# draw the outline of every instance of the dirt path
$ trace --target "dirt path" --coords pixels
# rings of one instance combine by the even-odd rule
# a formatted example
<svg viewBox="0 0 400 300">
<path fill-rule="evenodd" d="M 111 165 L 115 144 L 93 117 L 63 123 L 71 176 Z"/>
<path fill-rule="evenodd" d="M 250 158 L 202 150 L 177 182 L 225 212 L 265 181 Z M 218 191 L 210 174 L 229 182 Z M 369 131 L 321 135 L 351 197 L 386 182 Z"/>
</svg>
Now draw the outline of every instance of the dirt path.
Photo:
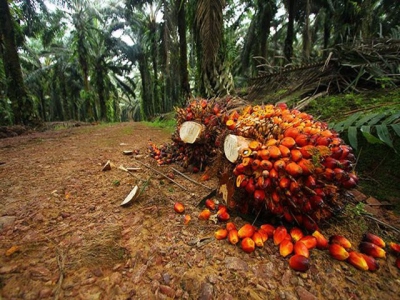
<svg viewBox="0 0 400 300">
<path fill-rule="evenodd" d="M 198 220 L 197 215 L 202 208 L 196 206 L 210 191 L 178 176 L 174 179 L 190 191 L 185 191 L 144 167 L 132 175 L 118 169 L 119 165 L 141 167 L 131 156 L 123 155 L 121 151 L 136 149 L 146 155 L 147 140 L 151 138 L 155 143 L 169 142 L 169 134 L 162 130 L 146 127 L 142 124 L 122 123 L 123 124 L 88 126 L 33 134 L 0 140 L 0 299 L 267 299 L 394 299 L 399 296 L 400 272 L 394 265 L 394 256 L 380 261 L 381 268 L 375 273 L 358 271 L 347 263 L 333 260 L 326 251 L 313 250 L 311 254 L 312 268 L 306 273 L 298 273 L 289 268 L 287 259 L 280 257 L 277 247 L 269 240 L 263 248 L 247 255 L 239 248 L 213 238 L 214 231 L 223 225 Z M 363 230 L 374 229 L 393 239 L 393 234 L 363 219 L 354 218 L 325 228 L 326 235 L 339 231 L 359 240 Z M 119 205 L 135 184 L 145 188 L 139 199 L 128 208 Z M 193 220 L 187 225 L 183 225 L 182 216 L 174 213 L 173 204 L 178 200 L 184 203 Z M 112 162 L 112 170 L 103 172 L 102 167 L 108 159 Z M 151 158 L 142 157 L 140 161 L 155 166 Z M 170 173 L 170 167 L 156 167 L 164 173 Z M 238 225 L 245 223 L 238 216 L 232 219 Z M 200 174 L 187 174 L 195 180 L 199 180 Z M 206 183 L 215 188 L 216 178 Z"/>
</svg>

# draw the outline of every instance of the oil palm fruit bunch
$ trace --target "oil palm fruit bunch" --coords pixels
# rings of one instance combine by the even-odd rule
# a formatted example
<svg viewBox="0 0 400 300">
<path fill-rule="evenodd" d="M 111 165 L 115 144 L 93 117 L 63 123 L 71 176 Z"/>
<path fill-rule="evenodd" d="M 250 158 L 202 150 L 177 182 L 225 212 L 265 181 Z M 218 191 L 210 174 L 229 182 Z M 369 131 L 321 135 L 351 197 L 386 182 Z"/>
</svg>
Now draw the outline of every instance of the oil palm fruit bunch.
<svg viewBox="0 0 400 300">
<path fill-rule="evenodd" d="M 345 204 L 345 198 L 341 196 L 345 190 L 353 188 L 357 185 L 358 179 L 353 170 L 355 157 L 350 146 L 346 145 L 336 132 L 329 129 L 326 123 L 315 121 L 311 115 L 295 110 L 289 110 L 285 104 L 275 105 L 246 106 L 241 112 L 234 111 L 225 117 L 225 125 L 230 134 L 243 137 L 249 141 L 247 147 L 241 147 L 233 172 L 235 177 L 235 183 L 237 188 L 246 192 L 251 197 L 242 197 L 234 203 L 240 210 L 245 212 L 251 209 L 257 212 L 265 207 L 268 212 L 283 217 L 290 222 L 295 222 L 313 231 L 317 229 L 317 224 L 322 220 L 327 219 L 341 210 Z"/>
<path fill-rule="evenodd" d="M 158 164 L 168 164 L 176 162 L 180 162 L 185 167 L 192 166 L 194 172 L 202 170 L 209 164 L 216 153 L 216 149 L 220 145 L 216 144 L 216 140 L 224 126 L 222 122 L 227 107 L 230 103 L 232 98 L 227 97 L 223 98 L 215 98 L 207 100 L 200 98 L 191 100 L 186 107 L 179 107 L 175 108 L 176 116 L 176 128 L 172 136 L 172 143 L 163 145 L 158 147 L 150 141 L 148 149 L 151 156 L 157 160 Z M 189 122 L 195 125 L 199 128 L 194 138 L 192 132 L 186 132 L 192 140 L 188 142 L 187 140 L 182 140 L 182 127 Z M 189 131 L 191 131 L 193 127 L 189 127 Z"/>
</svg>

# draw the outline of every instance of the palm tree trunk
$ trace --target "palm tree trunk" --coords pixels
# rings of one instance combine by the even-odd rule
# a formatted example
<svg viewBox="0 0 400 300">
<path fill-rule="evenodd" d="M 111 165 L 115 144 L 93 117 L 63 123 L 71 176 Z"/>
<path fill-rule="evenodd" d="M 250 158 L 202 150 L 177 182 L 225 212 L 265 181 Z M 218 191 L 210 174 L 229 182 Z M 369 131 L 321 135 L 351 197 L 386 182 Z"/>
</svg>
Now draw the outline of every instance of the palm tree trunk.
<svg viewBox="0 0 400 300">
<path fill-rule="evenodd" d="M 295 0 L 288 0 L 288 22 L 287 35 L 285 40 L 284 49 L 284 54 L 288 62 L 292 62 L 293 49 L 294 29 L 294 14 Z"/>
<path fill-rule="evenodd" d="M 187 59 L 187 51 L 186 28 L 186 20 L 185 5 L 185 1 L 180 0 L 176 0 L 176 4 L 178 8 L 178 23 L 179 45 L 179 54 L 180 52 L 179 61 L 180 77 L 181 93 L 183 100 L 187 99 L 190 95 L 190 89 L 188 72 Z"/>
<path fill-rule="evenodd" d="M 19 57 L 15 41 L 14 25 L 12 19 L 7 0 L 0 0 L 0 33 L 4 47 L 4 51 L 1 53 L 3 61 L 5 72 L 8 82 L 7 95 L 11 101 L 14 118 L 14 123 L 19 124 L 31 125 L 39 120 L 34 115 L 34 109 L 33 104 L 28 97 L 25 87 L 21 70 Z"/>
<path fill-rule="evenodd" d="M 310 58 L 311 46 L 311 41 L 310 24 L 309 15 L 310 17 L 311 6 L 310 1 L 312 0 L 306 0 L 305 19 L 303 35 L 303 58 L 304 62 L 308 62 L 309 58 Z"/>
</svg>

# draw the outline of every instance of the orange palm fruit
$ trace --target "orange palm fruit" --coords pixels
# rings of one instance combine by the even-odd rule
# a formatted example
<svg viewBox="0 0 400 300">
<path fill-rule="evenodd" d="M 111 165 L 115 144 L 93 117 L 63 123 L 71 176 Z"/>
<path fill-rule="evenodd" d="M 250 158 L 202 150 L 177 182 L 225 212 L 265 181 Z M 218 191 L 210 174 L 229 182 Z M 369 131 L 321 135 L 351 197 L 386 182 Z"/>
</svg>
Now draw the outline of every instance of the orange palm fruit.
<svg viewBox="0 0 400 300">
<path fill-rule="evenodd" d="M 315 146 L 311 145 L 305 145 L 300 148 L 301 153 L 303 157 L 303 158 L 307 159 L 312 157 L 316 152 L 316 150 Z"/>
<path fill-rule="evenodd" d="M 304 235 L 300 228 L 296 227 L 293 227 L 290 231 L 291 238 L 296 242 L 301 239 Z"/>
<path fill-rule="evenodd" d="M 400 254 L 400 244 L 394 243 L 395 242 L 390 242 L 389 245 L 392 250 L 398 254 Z"/>
<path fill-rule="evenodd" d="M 310 265 L 310 262 L 308 258 L 304 256 L 296 254 L 289 259 L 289 267 L 296 271 L 305 272 L 309 269 Z"/>
<path fill-rule="evenodd" d="M 362 255 L 368 266 L 368 270 L 373 272 L 374 271 L 378 270 L 380 266 L 379 265 L 377 261 L 372 257 L 363 253 L 359 253 Z"/>
<path fill-rule="evenodd" d="M 293 137 L 287 136 L 289 137 L 285 137 L 281 140 L 280 144 L 290 149 L 294 147 L 296 144 L 295 139 Z"/>
<path fill-rule="evenodd" d="M 338 244 L 330 244 L 329 247 L 329 251 L 332 257 L 338 260 L 342 261 L 346 260 L 349 256 L 349 254 L 345 249 L 345 248 Z"/>
<path fill-rule="evenodd" d="M 281 145 L 278 146 L 278 147 L 281 152 L 281 156 L 284 157 L 289 157 L 291 152 L 290 153 L 290 149 L 287 147 L 281 144 Z"/>
<path fill-rule="evenodd" d="M 219 221 L 224 222 L 230 219 L 230 216 L 228 212 L 226 211 L 221 211 L 223 212 L 217 213 L 217 217 Z"/>
<path fill-rule="evenodd" d="M 349 252 L 349 256 L 347 259 L 348 262 L 355 267 L 360 270 L 366 271 L 369 269 L 366 261 L 363 256 L 359 253 L 355 251 L 351 251 Z"/>
<path fill-rule="evenodd" d="M 257 152 L 259 156 L 262 160 L 268 160 L 270 158 L 270 154 L 268 150 L 266 149 L 261 149 L 261 150 Z"/>
<path fill-rule="evenodd" d="M 275 161 L 274 164 L 274 168 L 277 172 L 278 171 L 285 169 L 286 164 L 284 160 L 283 159 L 279 159 Z"/>
<path fill-rule="evenodd" d="M 290 185 L 291 181 L 289 178 L 285 177 L 281 177 L 279 181 L 279 186 L 283 189 L 288 189 Z"/>
<path fill-rule="evenodd" d="M 309 175 L 314 172 L 315 168 L 316 169 L 312 161 L 307 159 L 304 159 L 304 158 L 297 162 L 297 164 L 301 167 L 302 171 L 302 174 L 305 175 Z"/>
<path fill-rule="evenodd" d="M 201 220 L 208 220 L 210 218 L 211 214 L 210 210 L 209 209 L 205 209 L 201 212 L 200 213 L 198 218 Z"/>
<path fill-rule="evenodd" d="M 235 230 L 237 229 L 235 224 L 232 222 L 227 222 L 226 225 L 226 229 L 229 231 L 235 229 Z"/>
<path fill-rule="evenodd" d="M 241 247 L 246 253 L 250 253 L 254 251 L 255 249 L 255 243 L 252 238 L 248 237 L 245 237 L 241 242 Z"/>
<path fill-rule="evenodd" d="M 273 166 L 273 164 L 268 160 L 263 159 L 262 161 L 261 159 L 260 165 L 261 169 L 266 170 L 271 170 Z"/>
<path fill-rule="evenodd" d="M 303 133 L 304 134 L 299 134 L 295 139 L 296 144 L 300 147 L 302 147 L 308 145 L 310 141 L 310 139 L 308 135 Z"/>
<path fill-rule="evenodd" d="M 291 162 L 286 165 L 285 169 L 287 173 L 294 177 L 296 177 L 300 176 L 303 172 L 303 170 L 301 166 L 295 162 Z"/>
<path fill-rule="evenodd" d="M 323 249 L 327 249 L 328 247 L 328 241 L 320 232 L 316 230 L 316 231 L 312 232 L 314 233 L 311 235 L 315 237 L 317 241 L 317 245 L 316 246 L 317 248 L 322 250 Z"/>
<path fill-rule="evenodd" d="M 191 219 L 191 216 L 190 215 L 186 215 L 183 217 L 183 221 L 184 225 L 190 224 L 189 223 Z"/>
<path fill-rule="evenodd" d="M 291 137 L 295 139 L 300 133 L 300 130 L 298 128 L 294 127 L 289 127 L 291 128 L 286 129 L 284 133 L 284 136 L 287 137 Z"/>
<path fill-rule="evenodd" d="M 226 126 L 227 128 L 231 130 L 233 130 L 236 126 L 236 122 L 234 120 L 230 119 L 228 121 L 227 119 Z"/>
<path fill-rule="evenodd" d="M 254 150 L 256 151 L 260 149 L 261 147 L 261 143 L 255 140 L 253 140 L 249 143 L 248 147 L 252 150 L 254 151 Z"/>
<path fill-rule="evenodd" d="M 228 230 L 221 228 L 222 229 L 218 229 L 214 234 L 216 239 L 219 240 L 225 239 L 228 235 Z"/>
<path fill-rule="evenodd" d="M 280 253 L 281 256 L 285 257 L 289 255 L 293 252 L 294 247 L 292 242 L 291 241 L 291 240 L 284 239 L 279 245 L 279 249 Z"/>
<path fill-rule="evenodd" d="M 291 157 L 294 162 L 296 162 L 300 161 L 303 157 L 300 150 L 296 149 L 292 149 L 291 152 Z"/>
<path fill-rule="evenodd" d="M 274 159 L 279 159 L 281 156 L 281 152 L 277 146 L 274 145 L 269 147 L 268 146 L 268 150 L 270 154 L 270 157 Z"/>
<path fill-rule="evenodd" d="M 260 226 L 261 229 L 267 232 L 269 238 L 273 237 L 274 231 L 275 231 L 275 227 L 273 225 L 269 224 L 264 224 Z"/>
<path fill-rule="evenodd" d="M 257 159 L 254 159 L 252 162 L 251 167 L 253 171 L 254 169 L 254 171 L 258 169 L 260 166 L 261 161 Z"/>
<path fill-rule="evenodd" d="M 178 213 L 183 213 L 185 210 L 185 208 L 183 204 L 179 202 L 176 202 L 174 205 L 174 210 Z"/>
<path fill-rule="evenodd" d="M 298 241 L 304 243 L 306 247 L 310 250 L 315 248 L 317 245 L 317 239 L 313 236 L 308 235 L 303 237 Z"/>
<path fill-rule="evenodd" d="M 256 201 L 257 202 L 261 202 L 265 200 L 265 191 L 263 190 L 256 189 L 258 190 L 255 190 L 254 194 L 254 198 Z"/>
<path fill-rule="evenodd" d="M 257 247 L 263 247 L 264 245 L 263 237 L 261 235 L 258 231 L 256 231 L 251 238 L 252 238 L 254 242 Z"/>
<path fill-rule="evenodd" d="M 342 246 L 342 247 L 346 249 L 350 249 L 351 248 L 351 244 L 349 240 L 343 236 L 339 235 L 334 235 L 329 238 L 329 242 L 332 244 L 338 244 Z"/>
<path fill-rule="evenodd" d="M 238 232 L 238 235 L 240 239 L 242 239 L 247 237 L 251 238 L 250 237 L 254 234 L 255 230 L 254 226 L 249 223 L 247 223 L 241 227 Z"/>
<path fill-rule="evenodd" d="M 368 242 L 361 242 L 359 246 L 360 252 L 366 254 L 375 258 L 384 258 L 386 257 L 386 253 L 385 250 L 378 246 L 372 243 Z"/>
<path fill-rule="evenodd" d="M 246 175 L 242 174 L 238 175 L 237 174 L 236 181 L 236 187 L 245 187 L 247 185 L 248 181 L 248 179 Z"/>
<path fill-rule="evenodd" d="M 251 166 L 251 164 L 253 160 L 253 159 L 249 157 L 245 157 L 244 159 L 243 157 L 242 163 L 244 167 Z"/>
<path fill-rule="evenodd" d="M 287 229 L 283 226 L 278 226 L 275 230 L 273 236 L 274 243 L 275 245 L 279 245 L 285 238 L 287 234 Z"/>
<path fill-rule="evenodd" d="M 272 179 L 277 179 L 279 174 L 278 173 L 276 169 L 271 169 L 269 172 L 269 177 Z"/>
<path fill-rule="evenodd" d="M 385 248 L 386 245 L 382 238 L 381 238 L 378 236 L 368 232 L 363 235 L 362 241 L 370 242 L 382 248 Z"/>
<path fill-rule="evenodd" d="M 209 209 L 211 210 L 215 210 L 216 206 L 216 205 L 214 201 L 215 200 L 209 199 L 208 198 L 205 202 L 205 206 Z"/>
<path fill-rule="evenodd" d="M 262 239 L 262 240 L 264 243 L 268 240 L 269 236 L 267 232 L 264 230 L 260 228 L 260 229 L 257 230 L 257 231 L 260 235 Z"/>
<path fill-rule="evenodd" d="M 301 242 L 297 241 L 294 245 L 294 250 L 295 254 L 300 255 L 307 257 L 309 257 L 309 251 L 305 244 Z"/>
<path fill-rule="evenodd" d="M 233 229 L 228 231 L 228 239 L 231 244 L 235 245 L 239 242 L 238 231 L 235 229 Z"/>
</svg>

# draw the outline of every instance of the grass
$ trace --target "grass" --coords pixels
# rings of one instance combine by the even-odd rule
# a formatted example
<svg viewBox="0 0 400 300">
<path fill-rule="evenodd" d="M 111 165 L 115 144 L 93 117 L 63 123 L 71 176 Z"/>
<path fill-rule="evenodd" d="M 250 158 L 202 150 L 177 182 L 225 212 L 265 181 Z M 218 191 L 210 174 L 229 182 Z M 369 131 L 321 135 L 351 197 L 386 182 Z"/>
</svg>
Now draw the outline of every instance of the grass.
<svg viewBox="0 0 400 300">
<path fill-rule="evenodd" d="M 155 121 L 151 122 L 142 122 L 148 126 L 152 127 L 161 128 L 166 130 L 171 133 L 173 133 L 175 129 L 176 125 L 176 120 L 174 119 L 161 119 L 157 118 Z"/>
</svg>

